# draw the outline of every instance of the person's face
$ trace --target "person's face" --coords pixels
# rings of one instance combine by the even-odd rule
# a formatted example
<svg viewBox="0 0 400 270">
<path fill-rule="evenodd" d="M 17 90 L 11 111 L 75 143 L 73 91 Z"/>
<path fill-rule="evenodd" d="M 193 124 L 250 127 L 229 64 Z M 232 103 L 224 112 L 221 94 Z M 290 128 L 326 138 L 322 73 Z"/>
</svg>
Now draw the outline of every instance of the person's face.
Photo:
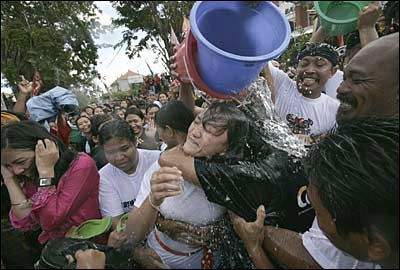
<svg viewBox="0 0 400 270">
<path fill-rule="evenodd" d="M 16 176 L 21 176 L 32 177 L 35 168 L 34 164 L 35 160 L 35 153 L 33 150 L 15 149 L 7 149 L 1 151 L 1 164 L 9 170 Z"/>
<path fill-rule="evenodd" d="M 393 50 L 384 46 L 367 46 L 359 51 L 353 58 L 345 68 L 343 81 L 337 90 L 337 98 L 341 103 L 336 116 L 338 121 L 363 117 L 389 117 L 398 114 L 397 94 L 398 84 L 398 79 L 396 80 L 398 70 L 394 66 L 394 62 L 393 55 L 390 54 Z"/>
<path fill-rule="evenodd" d="M 96 109 L 95 107 L 94 114 L 94 115 L 103 114 L 104 114 L 104 112 L 102 108 L 97 107 Z"/>
<path fill-rule="evenodd" d="M 168 99 L 166 95 L 164 94 L 160 94 L 159 97 L 159 101 L 163 104 L 167 103 L 168 101 Z"/>
<path fill-rule="evenodd" d="M 78 119 L 77 124 L 78 129 L 84 133 L 90 133 L 91 131 L 91 123 L 89 119 L 85 117 L 81 117 L 83 118 Z"/>
<path fill-rule="evenodd" d="M 337 230 L 335 222 L 335 219 L 327 209 L 323 205 L 319 196 L 317 188 L 313 185 L 312 180 L 307 189 L 307 194 L 312 205 L 315 211 L 316 217 L 318 221 L 318 224 L 321 230 L 334 246 L 348 254 L 360 260 L 364 261 L 368 261 L 370 260 L 368 252 L 369 247 L 368 247 L 370 243 L 368 239 L 368 234 L 364 233 L 351 232 L 344 235 L 340 235 Z"/>
<path fill-rule="evenodd" d="M 89 117 L 93 116 L 93 109 L 91 108 L 86 108 L 85 111 Z"/>
<path fill-rule="evenodd" d="M 127 102 L 125 101 L 121 101 L 120 107 L 121 105 L 121 107 L 126 109 L 128 106 Z"/>
<path fill-rule="evenodd" d="M 157 107 L 153 107 L 149 109 L 147 115 L 147 119 L 154 119 L 156 114 L 159 110 L 159 108 Z"/>
<path fill-rule="evenodd" d="M 122 110 L 118 110 L 117 112 L 117 116 L 121 118 L 122 119 L 124 119 L 124 112 Z"/>
<path fill-rule="evenodd" d="M 136 166 L 137 156 L 138 155 L 137 150 L 133 142 L 127 139 L 113 138 L 106 142 L 103 146 L 106 159 L 114 166 L 123 171 L 129 174 L 133 173 Z"/>
<path fill-rule="evenodd" d="M 326 82 L 335 72 L 331 64 L 328 60 L 323 57 L 317 56 L 306 56 L 299 61 L 297 69 L 297 86 L 300 93 L 305 96 L 312 96 L 316 94 L 321 92 L 324 88 Z"/>
<path fill-rule="evenodd" d="M 227 149 L 228 143 L 228 139 L 227 130 L 222 131 L 212 126 L 207 124 L 203 128 L 202 120 L 203 114 L 198 115 L 192 123 L 189 129 L 186 141 L 183 147 L 185 153 L 194 157 L 210 157 L 214 155 L 224 153 Z"/>
<path fill-rule="evenodd" d="M 134 114 L 128 114 L 125 119 L 126 121 L 133 129 L 134 134 L 137 135 L 141 132 L 143 128 L 144 120 L 139 117 L 138 115 Z"/>
</svg>

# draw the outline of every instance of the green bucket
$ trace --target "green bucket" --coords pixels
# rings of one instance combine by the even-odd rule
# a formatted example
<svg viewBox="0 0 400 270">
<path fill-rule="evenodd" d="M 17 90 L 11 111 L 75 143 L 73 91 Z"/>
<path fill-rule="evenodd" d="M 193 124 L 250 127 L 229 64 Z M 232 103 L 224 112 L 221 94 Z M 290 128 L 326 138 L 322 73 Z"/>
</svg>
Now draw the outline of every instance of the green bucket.
<svg viewBox="0 0 400 270">
<path fill-rule="evenodd" d="M 321 24 L 324 28 L 329 36 L 337 36 L 349 33 L 357 29 L 358 14 L 362 9 L 364 7 L 373 1 L 315 1 L 314 4 L 316 11 L 319 15 Z"/>
</svg>

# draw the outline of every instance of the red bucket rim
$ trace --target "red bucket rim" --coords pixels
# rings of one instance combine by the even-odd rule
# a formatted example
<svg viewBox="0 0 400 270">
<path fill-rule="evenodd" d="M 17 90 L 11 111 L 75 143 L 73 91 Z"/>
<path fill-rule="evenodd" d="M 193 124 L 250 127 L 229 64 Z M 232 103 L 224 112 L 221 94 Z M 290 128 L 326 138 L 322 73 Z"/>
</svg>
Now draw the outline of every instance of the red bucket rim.
<svg viewBox="0 0 400 270">
<path fill-rule="evenodd" d="M 197 50 L 197 42 L 193 35 L 191 31 L 189 31 L 187 40 L 186 41 L 186 55 L 188 56 L 192 56 L 186 58 L 188 67 L 188 72 L 190 77 L 193 81 L 196 86 L 200 90 L 205 92 L 213 97 L 221 99 L 229 99 L 233 97 L 234 96 L 225 95 L 218 93 L 217 93 L 213 91 L 205 84 L 197 70 L 194 60 L 196 56 Z"/>
</svg>

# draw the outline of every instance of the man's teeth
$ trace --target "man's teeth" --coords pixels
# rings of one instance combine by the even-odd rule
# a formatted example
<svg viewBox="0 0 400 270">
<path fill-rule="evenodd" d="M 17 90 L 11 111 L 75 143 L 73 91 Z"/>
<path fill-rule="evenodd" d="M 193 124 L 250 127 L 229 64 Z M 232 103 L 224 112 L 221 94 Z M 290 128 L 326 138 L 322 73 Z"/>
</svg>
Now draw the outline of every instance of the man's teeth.
<svg viewBox="0 0 400 270">
<path fill-rule="evenodd" d="M 307 86 L 314 84 L 316 81 L 315 79 L 311 78 L 305 78 L 303 79 L 303 83 L 306 87 Z"/>
<path fill-rule="evenodd" d="M 342 111 L 345 111 L 352 110 L 352 106 L 348 103 L 344 102 L 343 101 L 340 105 Z"/>
</svg>

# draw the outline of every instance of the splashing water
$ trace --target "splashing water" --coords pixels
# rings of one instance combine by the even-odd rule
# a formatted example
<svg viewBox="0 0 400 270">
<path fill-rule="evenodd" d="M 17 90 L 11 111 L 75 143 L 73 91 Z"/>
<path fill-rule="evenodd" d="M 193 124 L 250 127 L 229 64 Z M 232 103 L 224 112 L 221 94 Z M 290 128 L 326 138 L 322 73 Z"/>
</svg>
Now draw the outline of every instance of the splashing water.
<svg viewBox="0 0 400 270">
<path fill-rule="evenodd" d="M 290 155 L 298 158 L 302 158 L 307 154 L 307 150 L 304 146 L 304 143 L 294 135 L 288 126 L 279 116 L 276 112 L 271 97 L 271 92 L 265 79 L 260 77 L 250 85 L 247 89 L 248 94 L 242 102 L 243 110 L 261 129 L 263 133 L 263 141 L 277 148 L 286 152 Z"/>
</svg>

